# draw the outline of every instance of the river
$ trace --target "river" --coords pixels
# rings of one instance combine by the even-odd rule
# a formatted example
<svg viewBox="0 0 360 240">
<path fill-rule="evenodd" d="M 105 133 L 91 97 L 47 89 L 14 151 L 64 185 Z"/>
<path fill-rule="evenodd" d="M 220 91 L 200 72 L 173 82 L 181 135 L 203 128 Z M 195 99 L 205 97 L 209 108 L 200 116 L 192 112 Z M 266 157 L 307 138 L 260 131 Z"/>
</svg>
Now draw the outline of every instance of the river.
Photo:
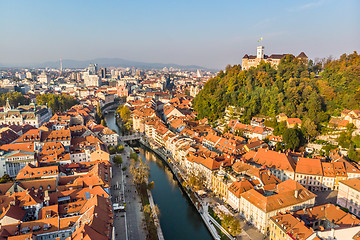
<svg viewBox="0 0 360 240">
<path fill-rule="evenodd" d="M 181 189 L 181 187 L 175 179 L 172 173 L 165 163 L 154 154 L 146 149 L 141 149 L 140 153 L 140 157 L 149 164 L 150 170 L 150 181 L 153 181 L 155 186 L 152 192 L 155 204 L 158 205 L 160 212 L 160 222 L 163 233 L 166 240 L 207 240 L 212 238 L 208 230 L 202 220 L 199 214 L 188 198 L 184 194 Z M 114 113 L 105 115 L 107 124 L 109 128 L 118 131 L 119 129 L 115 123 Z"/>
</svg>

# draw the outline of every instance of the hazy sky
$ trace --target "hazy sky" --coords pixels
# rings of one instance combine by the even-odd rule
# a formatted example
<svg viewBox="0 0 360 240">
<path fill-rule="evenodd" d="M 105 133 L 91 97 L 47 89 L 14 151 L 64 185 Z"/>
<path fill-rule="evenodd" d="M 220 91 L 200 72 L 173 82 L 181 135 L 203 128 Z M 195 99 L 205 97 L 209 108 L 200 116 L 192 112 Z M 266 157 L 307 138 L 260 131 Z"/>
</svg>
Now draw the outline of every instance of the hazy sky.
<svg viewBox="0 0 360 240">
<path fill-rule="evenodd" d="M 311 58 L 332 56 L 337 57 L 342 54 L 360 50 L 360 1 L 356 0 L 265 0 L 247 1 L 235 0 L 214 1 L 208 0 L 148 0 L 144 1 L 132 0 L 120 1 L 64 0 L 58 1 L 46 0 L 0 0 L 0 64 L 12 64 L 42 62 L 64 59 L 87 60 L 102 57 L 116 57 L 137 61 L 201 65 L 206 67 L 223 68 L 228 64 L 239 64 L 245 53 L 256 54 L 257 40 L 262 36 L 266 54 L 279 53 L 290 53 L 297 54 L 303 51 Z"/>
</svg>

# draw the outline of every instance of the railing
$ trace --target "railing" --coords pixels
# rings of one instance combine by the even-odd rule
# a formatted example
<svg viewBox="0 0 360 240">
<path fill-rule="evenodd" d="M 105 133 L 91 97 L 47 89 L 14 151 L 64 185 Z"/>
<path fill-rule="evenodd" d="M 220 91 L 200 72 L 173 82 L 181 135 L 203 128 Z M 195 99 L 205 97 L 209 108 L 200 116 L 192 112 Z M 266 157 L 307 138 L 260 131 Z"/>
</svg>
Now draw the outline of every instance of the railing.
<svg viewBox="0 0 360 240">
<path fill-rule="evenodd" d="M 136 134 L 121 136 L 119 136 L 119 140 L 123 141 L 136 140 L 140 139 L 141 138 L 141 134 L 139 133 L 134 133 Z"/>
</svg>

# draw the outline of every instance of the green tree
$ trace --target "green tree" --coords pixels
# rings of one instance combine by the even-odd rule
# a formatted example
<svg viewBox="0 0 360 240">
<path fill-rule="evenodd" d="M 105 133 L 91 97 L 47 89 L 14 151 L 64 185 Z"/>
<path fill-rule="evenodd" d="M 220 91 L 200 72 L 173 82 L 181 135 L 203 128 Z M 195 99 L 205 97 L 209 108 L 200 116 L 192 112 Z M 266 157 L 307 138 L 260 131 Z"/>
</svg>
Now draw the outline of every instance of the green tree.
<svg viewBox="0 0 360 240">
<path fill-rule="evenodd" d="M 139 160 L 138 155 L 137 153 L 133 152 L 131 152 L 130 155 L 130 159 L 132 159 L 136 162 Z"/>
<path fill-rule="evenodd" d="M 116 155 L 113 159 L 114 163 L 118 164 L 116 165 L 121 165 L 123 162 L 123 160 L 121 156 L 120 155 Z"/>
<path fill-rule="evenodd" d="M 284 144 L 285 142 L 285 147 L 288 149 L 295 150 L 300 147 L 302 141 L 301 137 L 301 132 L 299 129 L 295 128 L 289 128 L 284 132 L 283 139 Z"/>
<path fill-rule="evenodd" d="M 124 151 L 124 146 L 122 145 L 118 145 L 116 149 L 116 152 L 121 153 Z"/>
<path fill-rule="evenodd" d="M 115 154 L 116 152 L 116 151 L 115 147 L 111 146 L 109 146 L 108 149 L 110 154 Z"/>
<path fill-rule="evenodd" d="M 317 131 L 317 127 L 316 124 L 310 119 L 308 118 L 304 120 L 301 127 L 302 131 L 307 139 L 308 141 L 313 138 L 317 136 L 320 133 Z"/>
<path fill-rule="evenodd" d="M 360 161 L 360 152 L 356 151 L 355 147 L 353 143 L 350 143 L 348 151 L 348 158 L 353 161 L 358 162 Z"/>
<path fill-rule="evenodd" d="M 351 131 L 343 131 L 337 139 L 338 142 L 341 147 L 345 148 L 349 148 L 349 147 L 352 142 L 352 140 Z"/>
<path fill-rule="evenodd" d="M 36 96 L 36 102 L 41 105 L 46 105 L 46 104 L 51 108 L 53 113 L 59 112 L 63 112 L 69 109 L 73 106 L 77 104 L 78 104 L 78 100 L 75 98 L 69 95 L 64 94 L 60 95 L 59 95 L 48 93 L 49 94 L 44 94 Z"/>
<path fill-rule="evenodd" d="M 4 183 L 12 181 L 9 175 L 8 174 L 4 174 L 0 179 L 0 183 Z"/>
<path fill-rule="evenodd" d="M 285 121 L 282 121 L 282 122 L 275 124 L 274 130 L 273 133 L 274 135 L 279 136 L 283 135 L 287 129 L 287 126 Z"/>
<path fill-rule="evenodd" d="M 19 106 L 20 105 L 27 105 L 30 103 L 30 99 L 19 92 L 13 91 L 15 92 L 1 93 L 0 96 L 0 106 L 5 106 L 7 99 L 9 99 L 9 102 L 11 106 L 15 108 Z"/>
<path fill-rule="evenodd" d="M 102 118 L 102 113 L 99 102 L 97 105 L 97 113 L 100 118 Z"/>
</svg>

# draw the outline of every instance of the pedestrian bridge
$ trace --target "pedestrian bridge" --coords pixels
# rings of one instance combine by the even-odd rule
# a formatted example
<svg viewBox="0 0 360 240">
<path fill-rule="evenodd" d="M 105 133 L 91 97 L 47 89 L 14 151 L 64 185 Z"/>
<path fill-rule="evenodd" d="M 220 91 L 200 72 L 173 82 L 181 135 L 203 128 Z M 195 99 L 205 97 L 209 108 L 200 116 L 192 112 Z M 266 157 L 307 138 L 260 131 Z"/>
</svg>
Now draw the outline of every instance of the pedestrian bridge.
<svg viewBox="0 0 360 240">
<path fill-rule="evenodd" d="M 119 136 L 119 140 L 121 141 L 125 141 L 138 140 L 141 138 L 141 134 L 139 133 L 134 133 L 136 134 L 121 136 Z"/>
</svg>

